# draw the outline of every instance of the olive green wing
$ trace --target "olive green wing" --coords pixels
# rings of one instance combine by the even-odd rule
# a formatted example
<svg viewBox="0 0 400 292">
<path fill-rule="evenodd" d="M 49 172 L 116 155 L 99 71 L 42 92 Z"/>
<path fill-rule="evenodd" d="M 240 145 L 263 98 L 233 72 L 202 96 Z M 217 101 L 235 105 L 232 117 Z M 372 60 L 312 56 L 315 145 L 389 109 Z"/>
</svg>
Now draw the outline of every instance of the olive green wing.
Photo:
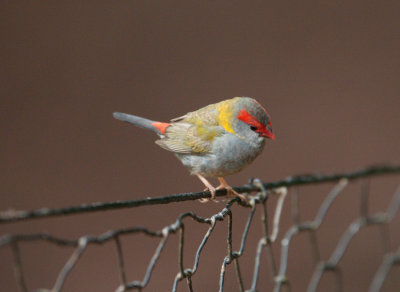
<svg viewBox="0 0 400 292">
<path fill-rule="evenodd" d="M 171 120 L 172 122 L 165 132 L 164 137 L 156 141 L 158 145 L 165 149 L 176 153 L 193 154 L 207 153 L 211 151 L 213 140 L 227 132 L 222 127 L 218 125 L 218 114 L 214 104 L 196 111 L 188 113 L 184 116 Z"/>
<path fill-rule="evenodd" d="M 207 153 L 211 151 L 214 139 L 224 134 L 225 130 L 221 127 L 217 126 L 211 126 L 193 125 L 181 122 L 177 123 L 174 123 L 169 126 L 166 131 L 163 138 L 162 138 L 155 143 L 165 149 L 176 153 L 193 154 Z"/>
</svg>

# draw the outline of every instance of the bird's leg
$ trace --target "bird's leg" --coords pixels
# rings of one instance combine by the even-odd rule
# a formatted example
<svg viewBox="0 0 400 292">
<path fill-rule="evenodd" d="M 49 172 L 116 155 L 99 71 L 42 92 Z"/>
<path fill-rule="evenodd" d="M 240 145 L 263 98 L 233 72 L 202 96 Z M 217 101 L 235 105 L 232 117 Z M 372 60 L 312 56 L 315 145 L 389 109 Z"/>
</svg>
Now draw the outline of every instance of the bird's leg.
<svg viewBox="0 0 400 292">
<path fill-rule="evenodd" d="M 220 180 L 220 184 L 216 189 L 216 190 L 225 189 L 227 190 L 228 196 L 232 197 L 230 198 L 237 196 L 235 197 L 239 197 L 240 200 L 244 202 L 247 202 L 247 197 L 241 194 L 240 194 L 232 189 L 232 187 L 228 185 L 228 184 L 223 177 L 218 177 L 219 182 Z"/>
<path fill-rule="evenodd" d="M 211 184 L 208 180 L 199 174 L 197 174 L 197 176 L 203 183 L 206 187 L 205 191 L 206 190 L 210 191 L 211 195 L 211 200 L 217 202 L 215 199 L 216 197 L 216 188 L 213 186 Z M 205 202 L 211 201 L 209 199 L 205 198 L 198 200 L 202 203 L 207 203 Z"/>
</svg>

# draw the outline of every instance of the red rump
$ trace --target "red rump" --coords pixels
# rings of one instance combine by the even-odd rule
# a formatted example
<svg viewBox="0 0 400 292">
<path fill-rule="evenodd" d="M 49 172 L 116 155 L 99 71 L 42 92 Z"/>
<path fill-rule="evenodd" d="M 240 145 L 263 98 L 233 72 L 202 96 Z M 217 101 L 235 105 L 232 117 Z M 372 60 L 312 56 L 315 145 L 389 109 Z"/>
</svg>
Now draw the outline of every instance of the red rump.
<svg viewBox="0 0 400 292">
<path fill-rule="evenodd" d="M 155 122 L 151 124 L 153 125 L 151 126 L 153 126 L 159 130 L 162 134 L 164 134 L 166 130 L 166 128 L 170 126 L 170 123 Z"/>
<path fill-rule="evenodd" d="M 251 126 L 256 128 L 254 131 L 258 133 L 261 136 L 269 138 L 274 140 L 275 138 L 274 134 L 267 128 L 267 126 L 260 123 L 258 119 L 253 116 L 248 112 L 246 110 L 242 109 L 239 113 L 237 117 L 238 119 Z M 271 127 L 271 123 L 269 123 L 270 128 Z"/>
</svg>

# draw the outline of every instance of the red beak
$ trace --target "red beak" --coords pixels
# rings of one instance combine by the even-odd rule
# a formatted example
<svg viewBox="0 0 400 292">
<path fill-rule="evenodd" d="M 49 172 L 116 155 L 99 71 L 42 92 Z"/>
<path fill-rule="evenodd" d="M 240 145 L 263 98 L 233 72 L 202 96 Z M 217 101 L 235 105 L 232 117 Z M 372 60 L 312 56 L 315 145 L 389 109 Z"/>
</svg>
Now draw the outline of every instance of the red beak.
<svg viewBox="0 0 400 292">
<path fill-rule="evenodd" d="M 272 132 L 272 128 L 268 127 L 264 127 L 266 128 L 258 134 L 260 134 L 260 136 L 265 137 L 270 139 L 275 140 L 275 136 Z"/>
<path fill-rule="evenodd" d="M 275 135 L 271 132 L 267 131 L 259 134 L 261 135 L 259 136 L 265 137 L 270 139 L 275 140 Z"/>
</svg>

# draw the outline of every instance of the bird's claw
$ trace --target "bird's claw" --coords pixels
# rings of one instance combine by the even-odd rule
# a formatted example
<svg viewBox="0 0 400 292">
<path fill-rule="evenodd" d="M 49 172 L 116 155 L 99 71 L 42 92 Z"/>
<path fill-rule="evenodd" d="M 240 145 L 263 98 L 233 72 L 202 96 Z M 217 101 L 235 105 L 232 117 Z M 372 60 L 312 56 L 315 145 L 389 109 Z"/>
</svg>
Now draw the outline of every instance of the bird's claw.
<svg viewBox="0 0 400 292">
<path fill-rule="evenodd" d="M 199 202 L 202 203 L 207 203 L 211 201 L 216 202 L 214 203 L 218 203 L 218 200 L 216 200 L 216 191 L 217 189 L 213 187 L 211 188 L 212 187 L 207 187 L 207 188 L 203 190 L 206 191 L 210 191 L 211 194 L 211 198 L 203 198 L 199 199 Z"/>
<path fill-rule="evenodd" d="M 246 196 L 239 193 L 234 190 L 233 189 L 232 187 L 224 185 L 221 185 L 217 187 L 216 190 L 225 189 L 226 189 L 228 197 L 232 198 L 237 197 L 244 203 L 246 203 L 248 200 Z"/>
<path fill-rule="evenodd" d="M 242 203 L 246 204 L 248 201 L 247 197 L 239 193 L 232 189 L 232 187 L 228 185 L 226 181 L 222 177 L 218 177 L 219 182 L 220 180 L 220 185 L 216 188 L 211 185 L 202 175 L 198 174 L 197 173 L 198 178 L 203 182 L 206 187 L 205 191 L 210 191 L 211 195 L 211 198 L 203 198 L 198 200 L 202 203 L 206 203 L 210 201 L 210 200 L 214 202 L 218 202 L 216 199 L 216 191 L 219 190 L 225 189 L 229 198 L 231 198 L 238 197 Z"/>
</svg>

